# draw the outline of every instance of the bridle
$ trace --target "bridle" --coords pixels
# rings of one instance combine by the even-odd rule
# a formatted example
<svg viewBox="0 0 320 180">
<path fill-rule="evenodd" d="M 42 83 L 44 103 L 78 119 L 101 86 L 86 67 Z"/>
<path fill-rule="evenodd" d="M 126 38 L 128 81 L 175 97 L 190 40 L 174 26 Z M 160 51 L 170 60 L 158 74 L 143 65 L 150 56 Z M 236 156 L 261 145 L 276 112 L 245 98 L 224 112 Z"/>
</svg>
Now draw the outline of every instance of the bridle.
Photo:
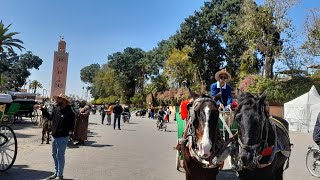
<svg viewBox="0 0 320 180">
<path fill-rule="evenodd" d="M 251 145 L 247 145 L 242 142 L 240 137 L 241 135 L 240 125 L 238 128 L 239 135 L 238 139 L 238 143 L 239 143 L 241 149 L 244 149 L 248 151 L 253 151 L 254 153 L 253 164 L 257 165 L 259 168 L 260 166 L 259 160 L 260 161 L 262 157 L 260 154 L 257 153 L 268 147 L 268 142 L 267 142 L 269 134 L 269 119 L 267 118 L 268 116 L 265 111 L 265 106 L 262 106 L 258 109 L 260 109 L 262 117 L 263 123 L 261 123 L 261 131 L 260 136 L 261 142 Z M 237 114 L 240 114 L 240 110 L 243 104 L 240 103 L 235 113 L 235 118 Z M 264 139 L 263 137 L 263 132 L 266 132 L 265 135 Z"/>
<path fill-rule="evenodd" d="M 215 107 L 216 102 L 212 98 L 206 97 L 200 97 L 195 100 L 192 105 L 189 111 L 190 115 L 187 126 L 184 136 L 188 141 L 188 146 L 190 155 L 195 158 L 198 162 L 206 166 L 203 167 L 210 168 L 214 168 L 218 167 L 212 164 L 212 160 L 215 156 L 214 152 L 218 152 L 216 150 L 216 145 L 217 133 L 218 129 L 217 127 L 214 136 L 213 146 L 211 150 L 211 155 L 208 159 L 204 159 L 199 156 L 198 155 L 197 150 L 199 149 L 197 146 L 197 138 L 195 132 L 195 130 L 194 121 L 198 119 L 195 109 L 202 103 L 208 101 L 212 103 Z"/>
</svg>

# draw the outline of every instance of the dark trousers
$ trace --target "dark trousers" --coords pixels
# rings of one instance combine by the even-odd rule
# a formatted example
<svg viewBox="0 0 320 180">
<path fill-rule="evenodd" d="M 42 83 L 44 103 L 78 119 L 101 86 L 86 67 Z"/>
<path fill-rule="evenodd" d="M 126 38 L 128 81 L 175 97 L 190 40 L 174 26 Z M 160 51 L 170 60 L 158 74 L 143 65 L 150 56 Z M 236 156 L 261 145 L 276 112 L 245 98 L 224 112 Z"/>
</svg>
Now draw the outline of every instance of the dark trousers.
<svg viewBox="0 0 320 180">
<path fill-rule="evenodd" d="M 120 129 L 120 124 L 121 114 L 114 114 L 114 130 L 116 126 L 116 121 L 118 118 L 118 129 Z"/>
<path fill-rule="evenodd" d="M 103 113 L 101 114 L 102 118 L 102 125 L 104 123 L 105 115 L 107 114 Z"/>
</svg>

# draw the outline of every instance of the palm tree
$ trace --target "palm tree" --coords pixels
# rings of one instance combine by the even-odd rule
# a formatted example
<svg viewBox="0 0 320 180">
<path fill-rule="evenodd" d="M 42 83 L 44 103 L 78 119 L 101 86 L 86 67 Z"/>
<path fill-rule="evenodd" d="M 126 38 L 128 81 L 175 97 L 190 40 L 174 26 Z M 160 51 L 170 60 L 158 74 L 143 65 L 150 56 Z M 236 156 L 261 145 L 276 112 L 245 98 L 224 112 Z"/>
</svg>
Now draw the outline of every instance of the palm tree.
<svg viewBox="0 0 320 180">
<path fill-rule="evenodd" d="M 22 49 L 26 49 L 22 46 L 23 43 L 24 42 L 18 39 L 14 39 L 13 36 L 19 34 L 18 32 L 9 32 L 9 28 L 11 25 L 11 24 L 6 27 L 4 25 L 2 21 L 0 21 L 0 53 L 4 52 L 5 49 L 10 52 L 14 52 L 13 47 L 15 47 L 19 49 L 21 51 Z"/>
<path fill-rule="evenodd" d="M 42 84 L 38 81 L 37 80 L 33 80 L 29 85 L 29 89 L 33 89 L 33 93 L 36 93 L 37 88 L 42 88 Z"/>
</svg>

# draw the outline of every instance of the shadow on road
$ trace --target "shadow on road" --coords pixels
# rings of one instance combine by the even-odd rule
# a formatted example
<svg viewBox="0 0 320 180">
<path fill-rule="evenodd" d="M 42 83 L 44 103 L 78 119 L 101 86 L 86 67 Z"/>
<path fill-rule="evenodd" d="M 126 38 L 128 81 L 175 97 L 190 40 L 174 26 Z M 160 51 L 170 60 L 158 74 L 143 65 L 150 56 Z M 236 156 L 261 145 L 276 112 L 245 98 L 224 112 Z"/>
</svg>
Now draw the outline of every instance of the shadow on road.
<svg viewBox="0 0 320 180">
<path fill-rule="evenodd" d="M 15 132 L 16 137 L 19 138 L 29 138 L 37 135 L 31 135 L 23 134 Z"/>
<path fill-rule="evenodd" d="M 121 131 L 135 131 L 137 130 L 127 129 L 121 129 Z"/>
<path fill-rule="evenodd" d="M 89 123 L 89 125 L 99 125 L 101 124 L 95 123 Z"/>
<path fill-rule="evenodd" d="M 218 175 L 217 178 L 218 179 L 234 180 L 238 180 L 237 175 L 236 177 L 236 172 L 232 170 L 220 170 Z"/>
<path fill-rule="evenodd" d="M 129 124 L 140 124 L 138 123 L 130 122 Z"/>
<path fill-rule="evenodd" d="M 178 132 L 175 130 L 168 130 L 165 132 Z"/>
<path fill-rule="evenodd" d="M 114 145 L 104 144 L 96 144 L 96 141 L 85 141 L 85 145 L 83 146 L 95 147 L 99 148 L 106 147 L 111 147 Z"/>
<path fill-rule="evenodd" d="M 37 129 L 41 127 L 38 127 L 37 123 L 35 123 L 35 124 L 30 121 L 30 119 L 24 119 L 22 120 L 18 120 L 16 121 L 12 124 L 4 122 L 2 124 L 9 126 L 14 130 L 19 130 L 27 128 L 37 128 Z"/>
<path fill-rule="evenodd" d="M 3 180 L 22 180 L 20 179 L 27 180 L 44 179 L 53 174 L 51 173 L 53 172 L 45 171 L 36 170 L 30 169 L 26 169 L 30 166 L 24 165 L 14 165 L 12 168 L 5 172 L 0 172 L 0 179 Z"/>
</svg>

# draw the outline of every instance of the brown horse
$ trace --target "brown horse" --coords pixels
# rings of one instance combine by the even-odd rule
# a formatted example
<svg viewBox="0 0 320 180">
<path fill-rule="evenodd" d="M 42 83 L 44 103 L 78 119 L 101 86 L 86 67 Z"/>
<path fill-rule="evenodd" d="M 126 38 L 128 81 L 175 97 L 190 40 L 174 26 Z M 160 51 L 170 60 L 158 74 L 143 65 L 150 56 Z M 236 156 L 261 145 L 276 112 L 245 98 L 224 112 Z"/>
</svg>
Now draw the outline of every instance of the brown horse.
<svg viewBox="0 0 320 180">
<path fill-rule="evenodd" d="M 219 112 L 215 101 L 211 97 L 204 95 L 194 99 L 194 101 L 189 107 L 189 111 L 190 117 L 187 122 L 187 126 L 182 139 L 177 146 L 177 150 L 182 151 L 184 170 L 185 168 L 186 180 L 215 180 L 217 175 L 219 172 L 219 165 L 213 164 L 212 161 L 223 145 L 220 139 L 218 125 Z"/>
</svg>

